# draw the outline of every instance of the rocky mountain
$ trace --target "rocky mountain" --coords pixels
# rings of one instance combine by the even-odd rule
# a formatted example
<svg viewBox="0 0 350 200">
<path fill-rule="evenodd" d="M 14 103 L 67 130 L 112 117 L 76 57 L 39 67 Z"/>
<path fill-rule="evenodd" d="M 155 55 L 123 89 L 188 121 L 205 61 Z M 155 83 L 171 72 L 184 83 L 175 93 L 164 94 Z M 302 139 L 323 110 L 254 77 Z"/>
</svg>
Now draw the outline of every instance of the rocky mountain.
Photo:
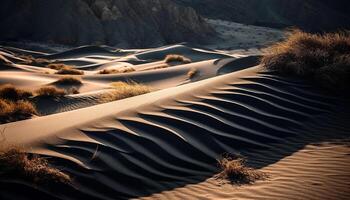
<svg viewBox="0 0 350 200">
<path fill-rule="evenodd" d="M 208 18 L 221 19 L 241 23 L 274 27 L 281 27 L 296 26 L 308 31 L 323 31 L 350 28 L 350 0 L 219 0 L 172 0 L 175 2 L 196 9 L 199 13 Z"/>
<path fill-rule="evenodd" d="M 215 31 L 199 16 L 193 8 L 178 5 L 170 0 L 49 0 L 2 0 L 0 3 L 0 20 L 1 26 L 0 41 L 17 41 L 24 40 L 48 42 L 71 45 L 96 44 L 105 44 L 123 47 L 150 47 L 179 42 L 188 42 L 199 43 L 204 42 L 215 35 Z"/>
</svg>

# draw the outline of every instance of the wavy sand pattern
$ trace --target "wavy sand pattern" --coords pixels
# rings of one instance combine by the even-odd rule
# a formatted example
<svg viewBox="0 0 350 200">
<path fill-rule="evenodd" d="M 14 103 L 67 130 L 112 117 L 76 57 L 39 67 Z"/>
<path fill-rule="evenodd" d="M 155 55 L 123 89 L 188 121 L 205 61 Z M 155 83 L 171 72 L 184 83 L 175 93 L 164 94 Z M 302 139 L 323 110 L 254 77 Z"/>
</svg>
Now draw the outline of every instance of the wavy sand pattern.
<svg viewBox="0 0 350 200">
<path fill-rule="evenodd" d="M 80 95 L 69 95 L 53 103 L 48 100 L 40 104 L 39 110 L 47 116 L 1 125 L 0 129 L 4 129 L 3 138 L 6 142 L 25 146 L 31 152 L 49 156 L 53 164 L 73 177 L 73 187 L 48 189 L 41 186 L 33 186 L 25 182 L 13 180 L 0 180 L 1 197 L 5 199 L 26 199 L 30 197 L 40 197 L 40 199 L 126 199 L 130 198 L 161 199 L 349 199 L 350 177 L 350 163 L 349 126 L 350 112 L 344 100 L 325 95 L 306 82 L 299 80 L 277 76 L 256 65 L 258 57 L 239 58 L 206 50 L 196 49 L 181 45 L 177 45 L 156 49 L 127 51 L 93 47 L 86 47 L 55 54 L 47 54 L 42 57 L 78 64 L 85 72 Z M 217 160 L 223 153 L 239 153 L 248 158 L 248 164 L 267 173 L 269 177 L 251 185 L 236 186 L 224 183 L 212 177 L 218 173 Z M 97 96 L 106 90 L 108 83 L 124 79 L 131 79 L 148 85 L 156 89 L 151 93 L 100 105 Z M 21 86 L 22 79 L 28 79 L 24 87 L 36 87 L 50 83 L 56 79 L 56 75 L 33 72 L 24 67 L 20 72 L 2 71 L 0 77 L 9 77 L 7 73 L 14 75 L 4 81 Z M 142 71 L 145 64 L 161 62 L 164 55 L 180 53 L 192 59 L 193 63 L 173 66 L 162 69 Z M 132 64 L 136 71 L 126 74 L 96 75 L 91 72 L 106 66 L 119 66 L 120 61 Z M 185 74 L 192 68 L 196 68 L 200 74 L 193 80 L 189 80 Z"/>
</svg>

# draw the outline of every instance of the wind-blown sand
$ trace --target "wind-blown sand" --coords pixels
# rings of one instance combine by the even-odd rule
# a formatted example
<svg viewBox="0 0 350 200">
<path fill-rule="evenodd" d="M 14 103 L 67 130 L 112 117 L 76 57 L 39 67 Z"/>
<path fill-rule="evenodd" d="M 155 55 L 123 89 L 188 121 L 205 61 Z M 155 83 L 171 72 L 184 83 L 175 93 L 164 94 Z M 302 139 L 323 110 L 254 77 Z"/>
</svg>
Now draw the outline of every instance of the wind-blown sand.
<svg viewBox="0 0 350 200">
<path fill-rule="evenodd" d="M 257 65 L 259 56 L 229 55 L 210 50 L 196 49 L 182 44 L 154 49 L 125 51 L 103 47 L 89 46 L 55 54 L 36 52 L 32 55 L 77 65 L 84 73 L 82 86 L 78 88 L 81 94 L 70 95 L 54 101 L 39 102 L 38 110 L 45 116 L 1 125 L 2 141 L 8 144 L 22 146 L 29 152 L 47 156 L 52 164 L 73 177 L 73 187 L 48 189 L 43 186 L 34 186 L 22 181 L 11 179 L 0 180 L 0 199 L 125 199 L 129 198 L 174 199 L 349 199 L 350 173 L 349 119 L 350 111 L 344 100 L 326 95 L 308 83 L 300 80 L 277 76 Z M 249 185 L 233 185 L 214 178 L 219 172 L 216 160 L 224 153 L 238 153 L 247 157 L 249 166 L 259 169 L 267 174 L 268 178 Z M 29 89 L 51 84 L 58 79 L 58 75 L 44 73 L 47 68 L 13 64 L 11 69 L 6 68 L 0 72 L 0 81 Z M 98 101 L 99 95 L 109 90 L 109 83 L 120 80 L 132 80 L 149 86 L 153 89 L 151 93 L 103 104 Z M 191 59 L 193 63 L 173 65 L 166 68 L 145 70 L 163 63 L 163 58 L 168 54 L 182 54 Z M 107 67 L 121 68 L 126 65 L 133 67 L 136 71 L 128 73 L 103 75 L 95 73 Z M 187 72 L 195 68 L 197 72 L 193 78 L 189 78 Z M 11 56 L 2 54 L 10 60 Z"/>
</svg>

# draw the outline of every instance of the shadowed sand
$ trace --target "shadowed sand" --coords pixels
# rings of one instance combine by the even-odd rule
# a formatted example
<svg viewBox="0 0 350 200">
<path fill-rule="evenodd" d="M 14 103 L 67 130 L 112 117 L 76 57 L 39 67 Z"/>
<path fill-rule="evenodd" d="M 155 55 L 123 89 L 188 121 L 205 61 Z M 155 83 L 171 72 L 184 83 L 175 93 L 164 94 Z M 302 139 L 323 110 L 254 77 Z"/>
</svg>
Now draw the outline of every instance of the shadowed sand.
<svg viewBox="0 0 350 200">
<path fill-rule="evenodd" d="M 350 185 L 349 162 L 350 111 L 342 99 L 326 96 L 309 84 L 300 80 L 281 77 L 264 70 L 261 66 L 257 66 L 258 56 L 240 58 L 207 50 L 196 49 L 182 45 L 176 45 L 155 49 L 126 51 L 97 47 L 84 47 L 57 54 L 39 54 L 43 57 L 63 61 L 80 63 L 79 68 L 84 70 L 83 85 L 79 88 L 80 94 L 66 96 L 53 102 L 49 100 L 39 103 L 39 111 L 48 115 L 27 120 L 1 125 L 2 140 L 9 144 L 23 146 L 30 152 L 48 156 L 54 165 L 71 175 L 74 187 L 66 189 L 46 189 L 40 186 L 35 187 L 25 182 L 14 180 L 0 180 L 0 196 L 9 199 L 25 199 L 32 195 L 44 199 L 126 199 L 131 198 L 194 199 L 349 199 L 348 189 Z M 217 160 L 223 153 L 239 153 L 248 158 L 248 165 L 267 173 L 269 177 L 251 185 L 235 186 L 213 178 L 218 173 Z M 57 80 L 57 75 L 39 73 L 46 68 L 14 64 L 14 70 L 3 70 L 0 75 L 0 80 L 24 88 L 33 88 L 49 84 Z M 98 95 L 108 90 L 108 84 L 119 80 L 132 80 L 148 85 L 154 89 L 151 93 L 103 104 L 98 103 Z M 189 64 L 181 64 L 154 70 L 145 70 L 153 64 L 161 63 L 166 54 L 182 54 L 194 61 Z M 128 73 L 103 75 L 95 73 L 106 67 L 120 67 L 120 62 L 125 62 L 132 66 L 136 71 Z M 198 70 L 194 78 L 188 78 L 187 73 L 192 69 Z"/>
</svg>

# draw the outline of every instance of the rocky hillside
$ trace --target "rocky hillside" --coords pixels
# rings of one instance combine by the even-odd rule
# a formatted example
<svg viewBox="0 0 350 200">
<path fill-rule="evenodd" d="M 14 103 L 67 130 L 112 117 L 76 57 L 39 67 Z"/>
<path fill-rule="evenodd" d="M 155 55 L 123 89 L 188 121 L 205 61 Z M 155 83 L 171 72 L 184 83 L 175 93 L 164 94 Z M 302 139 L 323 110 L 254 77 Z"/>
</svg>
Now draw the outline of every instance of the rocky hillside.
<svg viewBox="0 0 350 200">
<path fill-rule="evenodd" d="M 76 45 L 91 44 L 105 44 L 123 47 L 147 47 L 179 42 L 189 42 L 200 43 L 206 41 L 216 33 L 196 12 L 193 8 L 180 6 L 170 0 L 77 0 L 2 0 L 0 3 L 0 20 L 1 26 L 0 41 L 15 41 L 26 40 L 57 43 L 62 44 Z"/>
<path fill-rule="evenodd" d="M 274 27 L 281 27 L 296 26 L 305 30 L 312 31 L 318 31 L 333 30 L 345 28 L 350 28 L 350 0 L 219 0 L 172 0 L 175 2 L 183 5 L 192 7 L 195 9 L 201 14 L 209 18 L 221 19 L 241 23 Z"/>
</svg>

